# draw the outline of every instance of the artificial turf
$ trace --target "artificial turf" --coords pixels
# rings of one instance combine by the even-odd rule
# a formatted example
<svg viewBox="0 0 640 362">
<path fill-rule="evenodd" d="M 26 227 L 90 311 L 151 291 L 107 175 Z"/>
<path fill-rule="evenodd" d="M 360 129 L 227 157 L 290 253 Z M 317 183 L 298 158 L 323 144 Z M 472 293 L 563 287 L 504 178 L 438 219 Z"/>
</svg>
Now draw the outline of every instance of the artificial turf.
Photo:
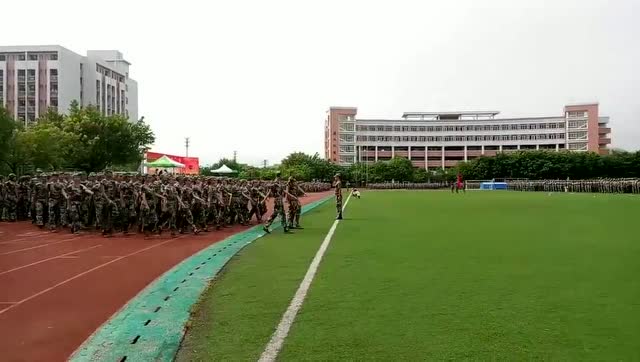
<svg viewBox="0 0 640 362">
<path fill-rule="evenodd" d="M 279 229 L 247 246 L 234 257 L 216 277 L 195 308 L 188 330 L 177 357 L 177 361 L 244 361 L 257 360 L 295 292 L 335 216 L 335 206 L 327 203 L 302 216 L 301 221 L 304 230 L 297 230 L 292 234 L 286 235 Z"/>
<path fill-rule="evenodd" d="M 365 192 L 361 200 L 351 200 L 302 307 L 279 356 L 279 360 L 429 360 L 452 359 L 497 360 L 639 360 L 640 352 L 640 197 L 627 195 L 534 193 L 480 191 L 454 195 L 447 192 L 397 192 Z M 287 239 L 283 236 L 270 236 L 249 247 L 233 262 L 205 296 L 183 348 L 182 356 L 197 360 L 257 360 L 292 297 L 310 261 L 332 222 L 332 205 L 326 205 L 306 218 L 313 227 Z"/>
</svg>

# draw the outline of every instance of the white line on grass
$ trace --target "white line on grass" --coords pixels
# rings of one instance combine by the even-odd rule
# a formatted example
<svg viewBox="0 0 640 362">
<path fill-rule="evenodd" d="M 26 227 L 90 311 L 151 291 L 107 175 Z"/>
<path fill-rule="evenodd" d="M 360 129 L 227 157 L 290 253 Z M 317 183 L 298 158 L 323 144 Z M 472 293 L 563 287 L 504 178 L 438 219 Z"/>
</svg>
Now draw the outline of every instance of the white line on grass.
<svg viewBox="0 0 640 362">
<path fill-rule="evenodd" d="M 270 362 L 275 361 L 278 354 L 281 349 L 298 312 L 302 305 L 312 282 L 318 269 L 320 262 L 324 255 L 340 220 L 335 220 L 317 252 L 308 269 L 306 274 L 287 309 L 283 315 L 281 320 L 277 328 L 259 359 L 260 362 Z M 349 194 L 342 208 L 343 213 L 348 204 L 351 194 Z"/>
</svg>

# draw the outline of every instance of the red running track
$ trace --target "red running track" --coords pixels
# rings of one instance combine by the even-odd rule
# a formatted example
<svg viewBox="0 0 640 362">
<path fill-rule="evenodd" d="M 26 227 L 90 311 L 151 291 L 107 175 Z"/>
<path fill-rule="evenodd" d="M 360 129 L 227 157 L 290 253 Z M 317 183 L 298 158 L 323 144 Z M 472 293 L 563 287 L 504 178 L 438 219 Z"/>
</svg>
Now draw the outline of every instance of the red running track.
<svg viewBox="0 0 640 362">
<path fill-rule="evenodd" d="M 145 239 L 142 235 L 120 236 L 105 239 L 98 234 L 88 233 L 75 236 L 65 231 L 54 233 L 40 230 L 29 223 L 0 223 L 0 351 L 2 361 L 63 361 L 103 323 L 152 281 L 186 258 L 206 247 L 246 228 L 241 226 L 195 235 L 182 235 L 172 238 L 168 233 Z M 321 199 L 330 193 L 316 193 L 301 199 L 303 204 Z"/>
</svg>

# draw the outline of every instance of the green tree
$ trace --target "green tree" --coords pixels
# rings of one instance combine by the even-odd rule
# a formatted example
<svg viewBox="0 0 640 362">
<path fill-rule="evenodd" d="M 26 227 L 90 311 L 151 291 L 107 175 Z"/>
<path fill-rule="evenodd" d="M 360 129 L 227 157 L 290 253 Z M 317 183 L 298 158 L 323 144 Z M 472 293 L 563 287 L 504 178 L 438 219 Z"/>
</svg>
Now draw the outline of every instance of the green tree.
<svg viewBox="0 0 640 362">
<path fill-rule="evenodd" d="M 3 168 L 10 168 L 9 164 L 12 160 L 13 147 L 15 147 L 15 137 L 17 130 L 17 124 L 5 108 L 0 103 L 0 173 Z"/>
<path fill-rule="evenodd" d="M 130 122 L 124 117 L 120 115 L 104 116 L 94 107 L 90 106 L 82 109 L 72 106 L 69 115 L 62 121 L 62 131 L 68 134 L 65 157 L 69 166 L 89 172 L 94 171 L 99 171 L 111 166 L 129 164 L 142 161 L 143 152 L 156 140 L 153 132 L 143 119 L 135 122 Z M 56 119 L 48 123 L 56 124 Z"/>
</svg>

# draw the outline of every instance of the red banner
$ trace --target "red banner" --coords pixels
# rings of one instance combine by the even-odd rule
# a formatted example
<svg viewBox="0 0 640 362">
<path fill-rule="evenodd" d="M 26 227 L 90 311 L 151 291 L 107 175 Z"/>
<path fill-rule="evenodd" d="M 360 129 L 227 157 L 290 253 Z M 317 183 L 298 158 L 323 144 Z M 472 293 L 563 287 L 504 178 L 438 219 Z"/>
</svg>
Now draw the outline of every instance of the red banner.
<svg viewBox="0 0 640 362">
<path fill-rule="evenodd" d="M 175 169 L 175 173 L 180 174 L 188 174 L 195 175 L 199 174 L 199 157 L 188 157 L 172 155 L 163 153 L 151 152 L 147 152 L 146 156 L 147 158 L 147 162 L 151 162 L 156 160 L 163 156 L 166 156 L 173 160 L 185 165 L 185 168 L 179 168 Z M 155 174 L 155 169 L 149 167 L 148 174 Z"/>
</svg>

